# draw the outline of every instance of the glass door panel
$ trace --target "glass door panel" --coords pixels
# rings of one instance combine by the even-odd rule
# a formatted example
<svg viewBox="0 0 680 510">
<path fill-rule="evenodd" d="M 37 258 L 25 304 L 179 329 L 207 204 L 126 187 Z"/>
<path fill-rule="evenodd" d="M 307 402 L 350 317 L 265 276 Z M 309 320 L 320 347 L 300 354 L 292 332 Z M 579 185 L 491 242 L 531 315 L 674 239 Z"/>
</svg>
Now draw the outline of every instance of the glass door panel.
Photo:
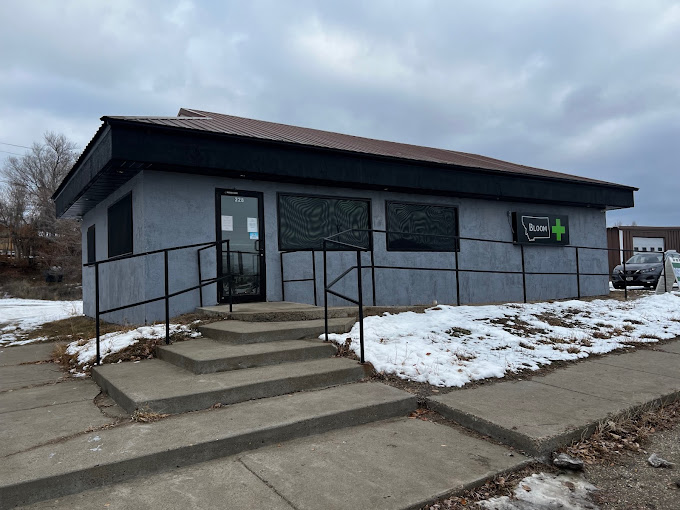
<svg viewBox="0 0 680 510">
<path fill-rule="evenodd" d="M 224 279 L 218 287 L 220 302 L 228 302 L 230 298 L 230 289 L 232 302 L 265 301 L 264 260 L 262 197 L 260 193 L 240 191 L 218 191 L 218 204 L 219 208 L 218 227 L 221 241 L 229 241 L 221 244 L 219 252 L 218 269 L 220 276 L 227 276 L 231 273 L 231 278 Z"/>
</svg>

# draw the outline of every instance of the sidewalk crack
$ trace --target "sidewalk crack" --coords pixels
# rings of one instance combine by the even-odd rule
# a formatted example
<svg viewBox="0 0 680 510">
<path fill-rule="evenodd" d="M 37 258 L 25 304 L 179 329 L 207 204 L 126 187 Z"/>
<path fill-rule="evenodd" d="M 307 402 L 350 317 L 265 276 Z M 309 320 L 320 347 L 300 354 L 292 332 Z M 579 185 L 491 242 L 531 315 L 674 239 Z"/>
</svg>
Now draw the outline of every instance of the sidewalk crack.
<svg viewBox="0 0 680 510">
<path fill-rule="evenodd" d="M 253 470 L 243 462 L 242 458 L 238 458 L 238 462 L 248 471 L 256 477 L 276 494 L 286 502 L 289 506 L 295 510 L 301 510 L 296 506 L 282 494 L 270 483 L 266 480 L 260 476 Z"/>
<path fill-rule="evenodd" d="M 539 381 L 533 378 L 532 381 L 537 383 L 571 392 L 583 395 L 613 402 L 627 403 L 627 401 L 623 399 L 615 398 L 610 398 L 581 391 L 570 388 L 565 388 L 565 387 Z"/>
</svg>

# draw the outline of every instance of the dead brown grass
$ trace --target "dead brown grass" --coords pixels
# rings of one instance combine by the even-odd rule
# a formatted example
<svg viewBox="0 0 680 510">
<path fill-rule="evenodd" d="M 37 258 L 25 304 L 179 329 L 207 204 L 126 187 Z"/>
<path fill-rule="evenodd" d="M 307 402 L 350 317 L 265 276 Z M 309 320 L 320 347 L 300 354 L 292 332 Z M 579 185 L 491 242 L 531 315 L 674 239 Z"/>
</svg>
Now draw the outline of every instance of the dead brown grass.
<svg viewBox="0 0 680 510">
<path fill-rule="evenodd" d="M 500 325 L 502 329 L 516 336 L 522 337 L 527 336 L 544 335 L 548 333 L 548 331 L 544 329 L 535 327 L 518 317 L 514 317 L 506 316 L 507 317 L 492 319 L 488 322 L 495 325 Z"/>
<path fill-rule="evenodd" d="M 96 333 L 96 327 L 95 320 L 86 316 L 75 316 L 64 319 L 45 323 L 40 327 L 26 333 L 25 339 L 31 339 L 45 337 L 50 341 L 66 341 L 70 342 L 76 340 L 93 338 Z M 115 331 L 124 331 L 132 328 L 102 321 L 100 321 L 100 331 L 101 335 Z"/>
<path fill-rule="evenodd" d="M 142 423 L 150 423 L 158 421 L 171 415 L 170 414 L 166 414 L 154 412 L 147 409 L 136 409 L 132 415 L 130 420 Z"/>
<path fill-rule="evenodd" d="M 619 460 L 623 456 L 642 451 L 647 438 L 655 432 L 668 429 L 680 424 L 680 400 L 660 407 L 653 407 L 629 414 L 601 423 L 593 434 L 588 438 L 560 450 L 570 455 L 581 459 L 588 464 L 603 463 L 610 463 L 615 460 Z"/>
<path fill-rule="evenodd" d="M 495 476 L 479 487 L 462 491 L 455 496 L 437 501 L 422 508 L 422 510 L 468 510 L 472 508 L 481 508 L 475 503 L 495 497 L 507 496 L 512 498 L 515 488 L 519 483 L 524 478 L 538 472 L 557 472 L 554 468 L 536 462 L 516 471 Z"/>
<path fill-rule="evenodd" d="M 51 341 L 56 342 L 51 358 L 68 371 L 78 365 L 76 357 L 68 354 L 66 350 L 68 343 L 75 341 L 85 343 L 96 336 L 95 320 L 85 316 L 80 316 L 46 323 L 40 328 L 30 332 L 29 338 L 47 337 Z M 104 359 L 104 363 L 116 363 L 120 361 L 137 361 L 156 357 L 156 347 L 164 343 L 164 338 L 156 339 L 141 339 L 136 343 L 117 353 L 111 354 Z M 196 331 L 200 325 L 220 320 L 219 318 L 197 313 L 190 313 L 173 318 L 171 323 L 176 324 L 188 325 L 192 331 Z M 124 326 L 100 321 L 100 335 L 118 331 L 122 332 L 134 329 L 138 326 Z M 188 333 L 173 333 L 170 338 L 172 343 L 191 339 Z M 89 374 L 91 366 L 84 371 Z"/>
<path fill-rule="evenodd" d="M 453 327 L 448 330 L 444 332 L 451 337 L 458 338 L 472 334 L 471 330 L 465 329 L 463 328 Z"/>
</svg>

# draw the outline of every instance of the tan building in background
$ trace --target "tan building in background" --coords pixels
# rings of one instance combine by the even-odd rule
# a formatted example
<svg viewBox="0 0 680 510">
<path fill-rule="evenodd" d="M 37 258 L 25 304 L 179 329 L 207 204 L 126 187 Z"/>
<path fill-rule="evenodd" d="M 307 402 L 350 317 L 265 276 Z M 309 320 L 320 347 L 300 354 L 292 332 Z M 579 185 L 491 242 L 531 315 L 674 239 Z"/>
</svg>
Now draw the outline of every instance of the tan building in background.
<svg viewBox="0 0 680 510">
<path fill-rule="evenodd" d="M 634 253 L 655 252 L 663 252 L 669 250 L 675 250 L 680 252 L 680 226 L 670 227 L 630 226 L 620 226 L 607 228 L 607 236 L 608 248 L 613 249 L 609 253 L 609 267 L 610 273 L 616 265 L 621 264 L 623 259 L 629 259 Z"/>
</svg>

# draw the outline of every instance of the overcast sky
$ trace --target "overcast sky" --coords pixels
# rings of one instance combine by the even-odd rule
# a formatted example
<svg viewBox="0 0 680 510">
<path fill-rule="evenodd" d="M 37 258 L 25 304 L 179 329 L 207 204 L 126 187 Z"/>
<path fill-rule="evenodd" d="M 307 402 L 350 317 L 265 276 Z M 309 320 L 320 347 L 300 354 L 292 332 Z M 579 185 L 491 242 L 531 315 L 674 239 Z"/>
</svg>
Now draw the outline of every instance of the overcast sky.
<svg viewBox="0 0 680 510">
<path fill-rule="evenodd" d="M 26 149 L 6 144 L 29 146 L 48 130 L 66 134 L 82 148 L 93 137 L 103 115 L 175 115 L 181 106 L 370 137 L 476 153 L 523 164 L 639 187 L 634 209 L 608 213 L 608 224 L 679 225 L 680 217 L 680 2 L 657 0 L 511 0 L 440 0 L 247 1 L 133 0 L 97 1 L 1 0 L 0 9 L 0 151 L 0 165 L 10 152 L 21 153 Z"/>
</svg>

